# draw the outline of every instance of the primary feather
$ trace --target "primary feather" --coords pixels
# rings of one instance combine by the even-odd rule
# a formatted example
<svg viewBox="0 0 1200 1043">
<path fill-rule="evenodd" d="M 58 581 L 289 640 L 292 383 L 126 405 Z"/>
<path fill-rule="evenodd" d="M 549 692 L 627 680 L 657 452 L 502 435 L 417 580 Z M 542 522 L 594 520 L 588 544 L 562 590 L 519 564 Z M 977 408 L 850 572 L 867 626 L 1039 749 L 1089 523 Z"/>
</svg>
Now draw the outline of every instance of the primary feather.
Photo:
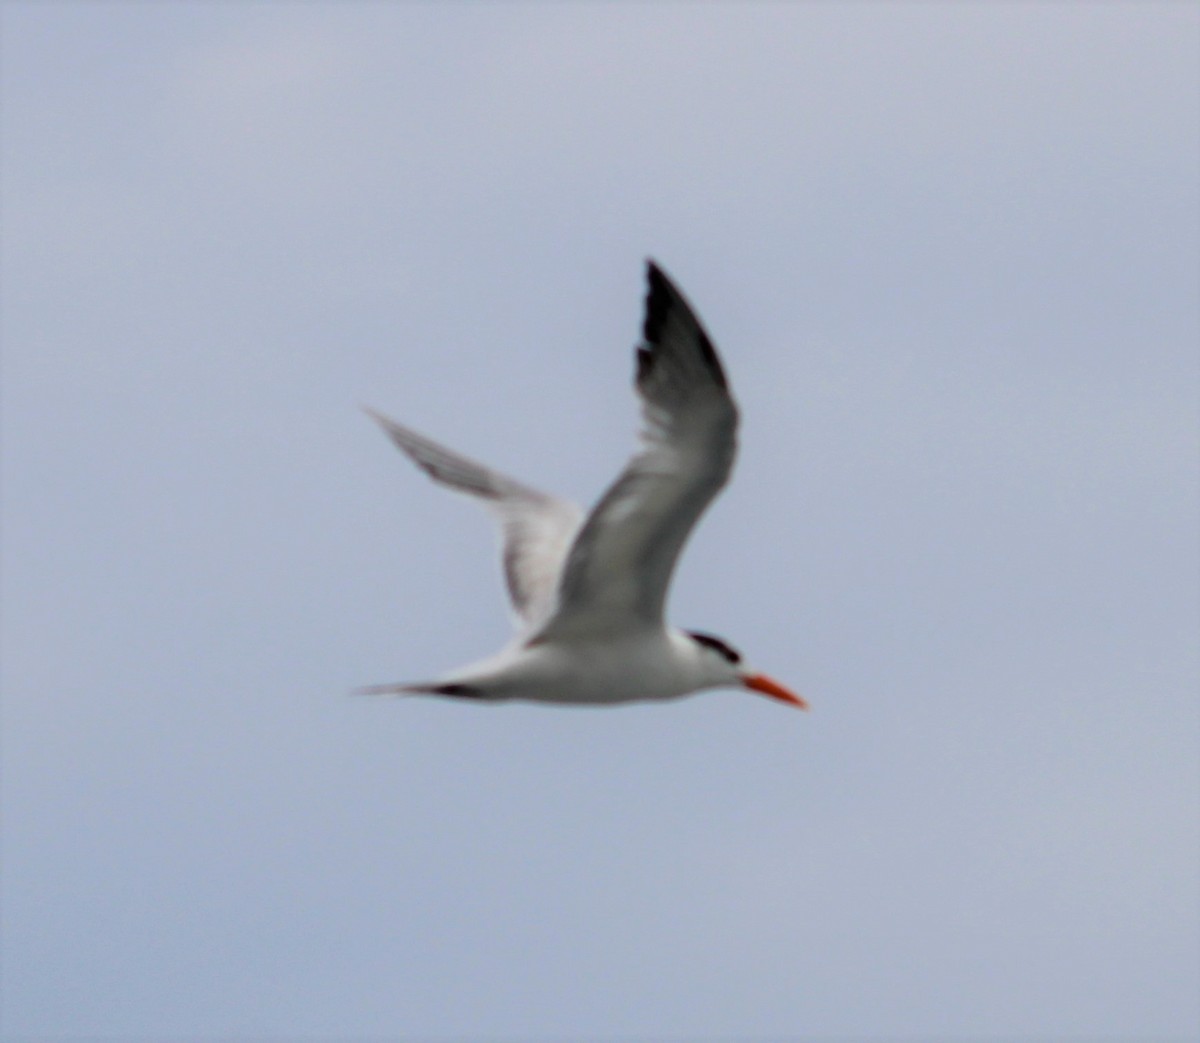
<svg viewBox="0 0 1200 1043">
<path fill-rule="evenodd" d="M 371 409 L 366 409 L 402 451 L 437 481 L 457 491 L 477 497 L 492 512 L 501 525 L 504 574 L 513 610 L 526 629 L 535 627 L 549 616 L 555 604 L 558 582 L 564 559 L 583 515 L 575 504 L 554 498 L 453 451 Z"/>
</svg>

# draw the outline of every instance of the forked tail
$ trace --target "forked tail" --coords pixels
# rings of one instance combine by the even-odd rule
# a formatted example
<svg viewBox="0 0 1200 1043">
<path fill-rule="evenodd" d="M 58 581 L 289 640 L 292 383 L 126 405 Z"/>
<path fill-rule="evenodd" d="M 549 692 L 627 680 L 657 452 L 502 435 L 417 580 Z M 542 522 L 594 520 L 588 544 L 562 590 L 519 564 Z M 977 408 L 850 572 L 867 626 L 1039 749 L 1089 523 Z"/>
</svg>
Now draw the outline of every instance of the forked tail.
<svg viewBox="0 0 1200 1043">
<path fill-rule="evenodd" d="M 457 698 L 483 699 L 488 697 L 482 690 L 468 685 L 457 683 L 426 682 L 424 683 L 371 685 L 355 689 L 354 694 L 377 695 L 431 694 Z"/>
</svg>

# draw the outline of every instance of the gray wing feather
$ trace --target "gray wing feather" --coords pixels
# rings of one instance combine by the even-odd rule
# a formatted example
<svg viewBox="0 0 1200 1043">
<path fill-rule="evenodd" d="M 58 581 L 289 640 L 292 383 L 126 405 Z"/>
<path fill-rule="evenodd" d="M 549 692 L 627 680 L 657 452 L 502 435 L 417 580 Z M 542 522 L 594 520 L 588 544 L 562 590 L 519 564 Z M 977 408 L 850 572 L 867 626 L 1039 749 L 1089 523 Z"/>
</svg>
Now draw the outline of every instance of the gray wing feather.
<svg viewBox="0 0 1200 1043">
<path fill-rule="evenodd" d="M 565 557 L 583 517 L 577 505 L 554 498 L 461 455 L 367 407 L 366 412 L 381 425 L 394 443 L 435 480 L 454 490 L 480 498 L 501 523 L 503 567 L 509 595 L 516 614 L 528 628 L 535 627 L 550 615 L 556 602 L 558 582 Z"/>
<path fill-rule="evenodd" d="M 636 387 L 642 402 L 641 447 L 589 515 L 571 546 L 561 577 L 556 611 L 536 637 L 555 637 L 661 623 L 669 584 L 677 559 L 696 522 L 727 481 L 735 459 L 738 413 L 716 351 L 687 301 L 654 262 L 649 262 L 643 341 L 637 352 Z"/>
</svg>

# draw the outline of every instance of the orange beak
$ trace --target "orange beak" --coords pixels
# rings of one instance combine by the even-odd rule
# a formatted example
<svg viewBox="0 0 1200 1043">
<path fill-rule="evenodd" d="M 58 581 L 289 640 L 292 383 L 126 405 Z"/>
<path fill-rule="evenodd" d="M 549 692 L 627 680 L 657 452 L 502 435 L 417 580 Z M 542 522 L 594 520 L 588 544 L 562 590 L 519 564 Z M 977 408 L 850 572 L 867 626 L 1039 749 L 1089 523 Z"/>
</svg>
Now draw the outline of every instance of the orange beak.
<svg viewBox="0 0 1200 1043">
<path fill-rule="evenodd" d="M 742 684 L 747 688 L 770 696 L 805 710 L 809 709 L 808 703 L 800 696 L 787 689 L 764 674 L 753 674 L 742 677 Z"/>
</svg>

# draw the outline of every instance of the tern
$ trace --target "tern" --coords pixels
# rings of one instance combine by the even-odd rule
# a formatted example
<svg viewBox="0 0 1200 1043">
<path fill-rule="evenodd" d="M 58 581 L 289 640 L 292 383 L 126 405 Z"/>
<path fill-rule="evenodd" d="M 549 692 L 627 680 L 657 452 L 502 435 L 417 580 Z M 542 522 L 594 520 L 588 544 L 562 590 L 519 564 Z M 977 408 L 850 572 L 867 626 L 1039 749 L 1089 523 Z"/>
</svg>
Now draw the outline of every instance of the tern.
<svg viewBox="0 0 1200 1043">
<path fill-rule="evenodd" d="M 406 455 L 440 484 L 478 499 L 494 516 L 501 528 L 503 569 L 518 628 L 517 637 L 498 654 L 430 681 L 369 686 L 360 691 L 373 694 L 426 694 L 488 702 L 523 700 L 564 705 L 597 706 L 673 699 L 707 689 L 738 686 L 807 710 L 805 700 L 764 674 L 751 669 L 730 643 L 709 633 L 676 629 L 664 622 L 664 607 L 674 566 L 696 522 L 728 480 L 735 457 L 738 414 L 719 355 L 691 306 L 661 268 L 649 260 L 641 344 L 636 348 L 636 386 L 642 413 L 639 449 L 589 514 L 457 453 L 371 409 L 366 410 Z"/>
</svg>

